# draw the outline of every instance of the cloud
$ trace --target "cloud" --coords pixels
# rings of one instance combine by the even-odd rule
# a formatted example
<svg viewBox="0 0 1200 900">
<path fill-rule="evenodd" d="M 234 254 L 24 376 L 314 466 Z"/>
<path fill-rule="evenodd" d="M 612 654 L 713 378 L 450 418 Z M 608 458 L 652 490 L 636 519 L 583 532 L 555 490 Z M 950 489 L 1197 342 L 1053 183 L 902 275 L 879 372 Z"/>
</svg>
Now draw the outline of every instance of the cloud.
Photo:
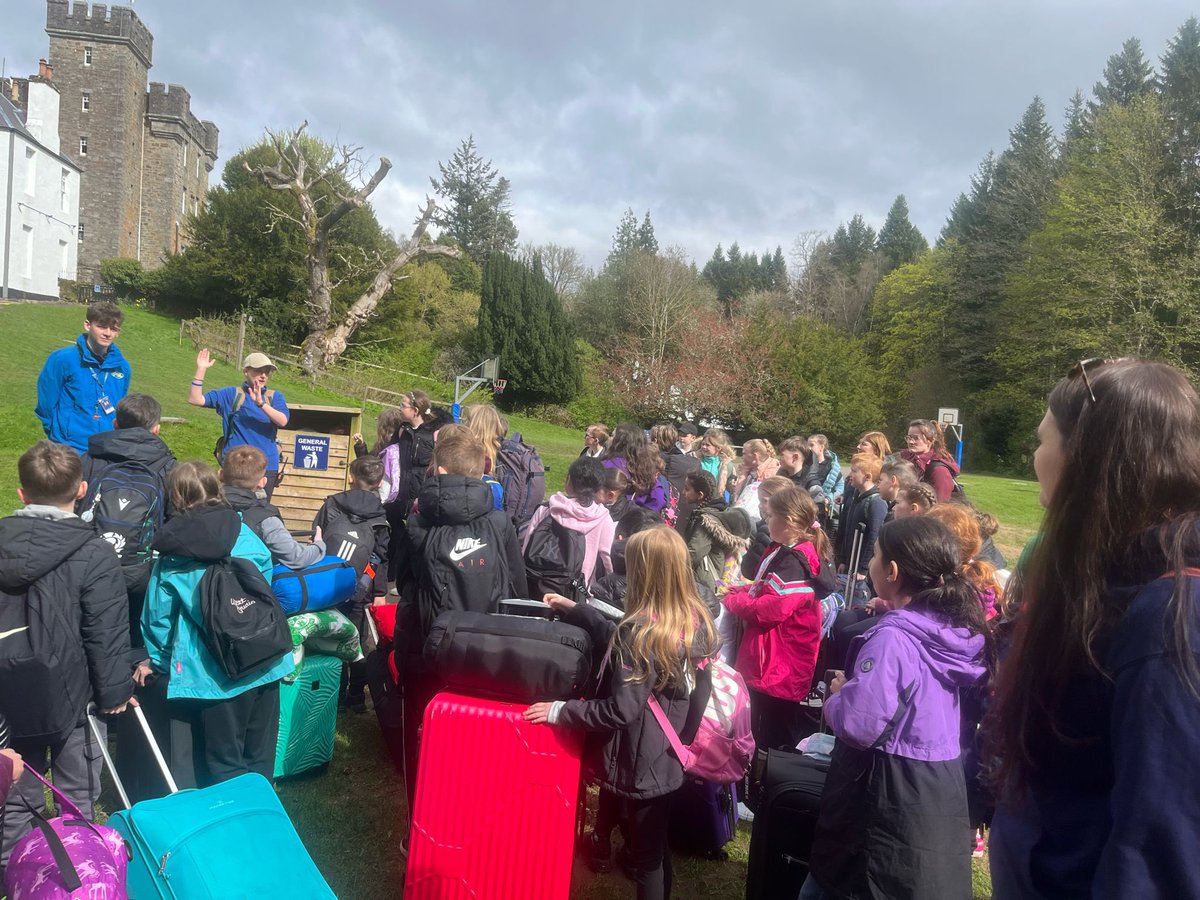
<svg viewBox="0 0 1200 900">
<path fill-rule="evenodd" d="M 1133 7 L 1122 0 L 1018 0 L 1003 4 L 902 0 L 885 3 L 777 0 L 740 6 L 706 0 L 611 1 L 600 4 L 447 0 L 439 4 L 396 4 L 373 0 L 344 0 L 340 3 L 210 0 L 202 4 L 139 4 L 134 8 L 155 34 L 153 79 L 185 84 L 197 115 L 218 122 L 224 159 L 264 133 L 307 120 L 313 133 L 390 158 L 395 166 L 373 202 L 383 224 L 404 234 L 429 189 L 429 178 L 468 133 L 512 185 L 513 212 L 523 241 L 575 245 L 593 266 L 602 262 L 623 209 L 650 210 L 661 246 L 682 245 L 702 264 L 718 242 L 759 250 L 788 247 L 798 232 L 832 229 L 858 211 L 878 226 L 898 193 L 906 194 L 914 221 L 931 241 L 985 153 L 1005 147 L 1008 132 L 1035 94 L 1043 98 L 1055 127 L 1073 90 L 1090 88 L 1125 37 L 1138 36 L 1152 61 L 1193 9 L 1181 0 L 1158 0 Z M 32 70 L 48 50 L 42 1 L 13 0 L 0 41 L 10 72 Z"/>
</svg>

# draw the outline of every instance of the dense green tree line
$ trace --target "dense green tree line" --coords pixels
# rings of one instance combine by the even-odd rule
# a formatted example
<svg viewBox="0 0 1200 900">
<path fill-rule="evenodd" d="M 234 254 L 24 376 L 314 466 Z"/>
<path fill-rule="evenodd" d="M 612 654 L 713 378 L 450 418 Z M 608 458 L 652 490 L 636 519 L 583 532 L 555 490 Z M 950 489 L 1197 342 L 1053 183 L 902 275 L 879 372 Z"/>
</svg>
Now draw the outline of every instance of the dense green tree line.
<svg viewBox="0 0 1200 900">
<path fill-rule="evenodd" d="M 1033 99 L 998 152 L 987 154 L 951 208 L 932 248 L 911 221 L 905 195 L 896 195 L 882 224 L 857 215 L 827 231 L 802 231 L 790 248 L 745 253 L 737 241 L 717 246 L 702 268 L 681 249 L 660 241 L 648 210 L 640 217 L 629 207 L 616 224 L 610 253 L 593 273 L 573 248 L 551 243 L 517 250 L 511 186 L 468 137 L 433 177 L 442 241 L 462 249 L 462 258 L 414 261 L 399 274 L 348 352 L 447 377 L 495 353 L 510 384 L 505 403 L 556 407 L 564 417 L 696 418 L 776 438 L 800 431 L 825 431 L 844 447 L 860 431 L 877 427 L 899 432 L 906 418 L 957 405 L 966 417 L 969 462 L 980 467 L 1027 469 L 1034 430 L 1048 387 L 1080 358 L 1132 355 L 1160 356 L 1200 375 L 1200 24 L 1189 18 L 1154 63 L 1132 37 L 1108 61 L 1091 91 L 1068 98 L 1057 130 L 1040 98 Z M 190 222 L 191 245 L 154 274 L 112 262 L 107 271 L 125 294 L 145 293 L 186 312 L 252 312 L 294 343 L 304 320 L 303 240 L 287 219 L 287 197 L 271 191 L 247 172 L 270 154 L 266 142 L 232 158 L 204 211 Z M 345 303 L 363 288 L 367 261 L 396 247 L 367 205 L 346 216 L 333 236 L 334 301 Z M 317 164 L 333 149 L 313 140 L 306 150 Z M 331 196 L 347 185 L 330 182 Z"/>
</svg>

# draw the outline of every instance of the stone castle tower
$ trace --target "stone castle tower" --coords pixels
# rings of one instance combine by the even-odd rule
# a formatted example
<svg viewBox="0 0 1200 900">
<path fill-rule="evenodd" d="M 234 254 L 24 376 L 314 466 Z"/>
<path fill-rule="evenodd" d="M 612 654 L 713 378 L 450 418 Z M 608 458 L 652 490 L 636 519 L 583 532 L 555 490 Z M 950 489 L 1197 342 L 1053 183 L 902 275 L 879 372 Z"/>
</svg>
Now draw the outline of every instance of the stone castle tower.
<svg viewBox="0 0 1200 900">
<path fill-rule="evenodd" d="M 214 122 L 198 120 L 190 108 L 190 94 L 178 84 L 146 83 L 152 60 L 153 37 L 131 8 L 55 0 L 48 0 L 46 29 L 50 43 L 50 62 L 61 97 L 59 128 L 61 151 L 81 167 L 78 279 L 99 281 L 99 261 L 116 256 L 138 259 L 148 268 L 158 268 L 166 254 L 180 251 L 186 244 L 186 216 L 199 211 L 205 200 L 209 174 L 218 155 L 218 130 Z"/>
</svg>

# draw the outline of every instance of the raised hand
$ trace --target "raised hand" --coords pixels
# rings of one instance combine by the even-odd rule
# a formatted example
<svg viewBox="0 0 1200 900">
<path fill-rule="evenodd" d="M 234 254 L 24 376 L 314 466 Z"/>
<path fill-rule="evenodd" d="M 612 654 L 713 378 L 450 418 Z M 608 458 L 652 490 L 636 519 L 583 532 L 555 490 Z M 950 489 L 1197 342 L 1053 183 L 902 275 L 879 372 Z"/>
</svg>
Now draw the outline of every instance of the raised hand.
<svg viewBox="0 0 1200 900">
<path fill-rule="evenodd" d="M 198 371 L 205 371 L 215 364 L 215 360 L 211 358 L 209 348 L 203 348 L 197 353 L 196 365 Z"/>
</svg>

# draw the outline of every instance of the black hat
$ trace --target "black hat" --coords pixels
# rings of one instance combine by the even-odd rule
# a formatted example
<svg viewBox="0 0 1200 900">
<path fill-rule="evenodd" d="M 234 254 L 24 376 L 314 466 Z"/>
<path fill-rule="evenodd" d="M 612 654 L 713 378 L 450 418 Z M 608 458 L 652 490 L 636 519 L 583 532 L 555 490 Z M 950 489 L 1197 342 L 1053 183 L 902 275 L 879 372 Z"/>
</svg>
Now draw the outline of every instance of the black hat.
<svg viewBox="0 0 1200 900">
<path fill-rule="evenodd" d="M 687 435 L 698 436 L 698 430 L 696 426 L 689 422 L 683 422 L 677 429 L 678 434 L 683 435 Z"/>
</svg>

